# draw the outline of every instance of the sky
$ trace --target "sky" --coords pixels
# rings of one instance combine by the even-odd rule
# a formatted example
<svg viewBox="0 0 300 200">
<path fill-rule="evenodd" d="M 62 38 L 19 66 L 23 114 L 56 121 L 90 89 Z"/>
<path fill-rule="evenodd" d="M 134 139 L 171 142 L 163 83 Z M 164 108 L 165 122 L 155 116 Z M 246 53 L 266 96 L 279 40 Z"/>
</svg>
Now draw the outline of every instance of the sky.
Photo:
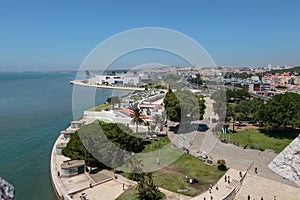
<svg viewBox="0 0 300 200">
<path fill-rule="evenodd" d="M 56 0 L 50 1 L 16 1 L 0 1 L 0 71 L 49 70 L 78 69 L 81 64 L 92 49 L 111 36 L 130 29 L 146 27 L 161 27 L 178 31 L 192 38 L 204 47 L 217 65 L 226 66 L 264 66 L 268 64 L 279 65 L 288 64 L 294 66 L 300 65 L 300 1 L 295 0 L 279 1 L 258 0 L 244 1 L 238 0 L 234 1 L 200 0 L 179 1 L 173 0 L 162 0 L 94 1 L 60 1 Z"/>
</svg>

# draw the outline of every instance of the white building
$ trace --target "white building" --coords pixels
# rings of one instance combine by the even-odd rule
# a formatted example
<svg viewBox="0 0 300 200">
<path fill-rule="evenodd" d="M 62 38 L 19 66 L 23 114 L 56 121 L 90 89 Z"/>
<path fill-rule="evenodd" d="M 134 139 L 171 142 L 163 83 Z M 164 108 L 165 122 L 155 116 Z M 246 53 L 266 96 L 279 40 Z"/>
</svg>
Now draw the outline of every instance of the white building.
<svg viewBox="0 0 300 200">
<path fill-rule="evenodd" d="M 96 76 L 90 79 L 89 80 L 90 84 L 99 85 L 105 85 L 103 84 L 110 85 L 122 85 L 120 86 L 127 85 L 140 85 L 141 83 L 141 79 L 139 76 L 129 75 L 119 75 L 121 76 L 116 75 L 112 76 L 113 75 L 103 75 L 99 76 Z"/>
</svg>

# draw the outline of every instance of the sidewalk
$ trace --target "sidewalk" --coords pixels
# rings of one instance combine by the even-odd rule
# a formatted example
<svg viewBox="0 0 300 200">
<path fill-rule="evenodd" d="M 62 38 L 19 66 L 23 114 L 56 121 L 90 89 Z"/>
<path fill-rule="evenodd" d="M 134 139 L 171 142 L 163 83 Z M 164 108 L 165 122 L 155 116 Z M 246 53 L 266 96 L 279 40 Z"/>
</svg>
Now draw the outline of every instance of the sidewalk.
<svg viewBox="0 0 300 200">
<path fill-rule="evenodd" d="M 212 195 L 214 200 L 219 200 L 226 196 L 227 195 L 234 189 L 237 188 L 238 190 L 240 186 L 239 183 L 240 178 L 239 175 L 239 171 L 238 171 L 234 169 L 230 169 L 217 183 L 218 183 L 218 190 L 216 190 L 216 185 L 217 184 L 213 183 L 213 189 L 211 190 L 211 194 L 208 190 L 200 195 L 199 195 L 191 199 L 194 200 L 204 200 L 205 197 L 207 199 L 205 200 L 210 200 Z M 230 176 L 230 183 L 226 182 L 225 181 L 225 176 Z M 243 176 L 245 173 L 246 172 L 243 172 Z"/>
</svg>

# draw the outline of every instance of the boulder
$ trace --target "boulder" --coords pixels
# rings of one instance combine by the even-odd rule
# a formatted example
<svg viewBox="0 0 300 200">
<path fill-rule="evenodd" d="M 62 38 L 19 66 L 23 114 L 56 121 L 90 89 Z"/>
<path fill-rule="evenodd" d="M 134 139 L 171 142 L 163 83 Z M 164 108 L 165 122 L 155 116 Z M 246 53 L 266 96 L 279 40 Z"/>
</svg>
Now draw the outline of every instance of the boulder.
<svg viewBox="0 0 300 200">
<path fill-rule="evenodd" d="M 15 198 L 15 191 L 13 186 L 5 180 L 0 177 L 0 200 L 14 200 Z"/>
<path fill-rule="evenodd" d="M 275 172 L 284 178 L 294 182 L 299 186 L 300 186 L 300 134 L 299 137 L 298 137 L 291 142 L 280 154 L 276 156 L 273 160 L 268 166 L 271 170 Z"/>
</svg>

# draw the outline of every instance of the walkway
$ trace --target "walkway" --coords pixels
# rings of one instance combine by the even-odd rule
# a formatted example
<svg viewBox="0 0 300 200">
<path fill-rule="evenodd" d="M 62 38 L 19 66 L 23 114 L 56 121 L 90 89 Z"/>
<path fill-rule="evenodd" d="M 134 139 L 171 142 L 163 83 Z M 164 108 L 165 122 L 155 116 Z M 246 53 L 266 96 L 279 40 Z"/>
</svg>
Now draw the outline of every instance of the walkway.
<svg viewBox="0 0 300 200">
<path fill-rule="evenodd" d="M 211 199 L 211 195 L 215 200 L 219 200 L 221 199 L 231 192 L 232 190 L 236 188 L 239 189 L 240 184 L 239 183 L 240 178 L 239 173 L 239 171 L 232 169 L 230 169 L 218 182 L 218 191 L 216 188 L 216 184 L 213 185 L 213 190 L 212 188 L 211 193 L 208 191 L 205 192 L 200 195 L 193 198 L 191 199 L 194 200 L 202 200 L 205 198 L 207 199 L 205 200 L 209 200 Z M 225 176 L 230 176 L 230 183 L 226 182 L 225 181 Z M 243 172 L 243 176 L 245 173 L 246 172 Z"/>
<path fill-rule="evenodd" d="M 262 196 L 264 200 L 273 200 L 275 195 L 277 200 L 299 200 L 300 198 L 300 190 L 299 188 L 284 184 L 252 174 L 247 174 L 247 175 L 244 180 L 242 186 L 240 190 L 237 194 L 235 199 L 238 200 L 246 200 L 249 194 L 252 200 L 253 199 L 260 200 Z"/>
</svg>

